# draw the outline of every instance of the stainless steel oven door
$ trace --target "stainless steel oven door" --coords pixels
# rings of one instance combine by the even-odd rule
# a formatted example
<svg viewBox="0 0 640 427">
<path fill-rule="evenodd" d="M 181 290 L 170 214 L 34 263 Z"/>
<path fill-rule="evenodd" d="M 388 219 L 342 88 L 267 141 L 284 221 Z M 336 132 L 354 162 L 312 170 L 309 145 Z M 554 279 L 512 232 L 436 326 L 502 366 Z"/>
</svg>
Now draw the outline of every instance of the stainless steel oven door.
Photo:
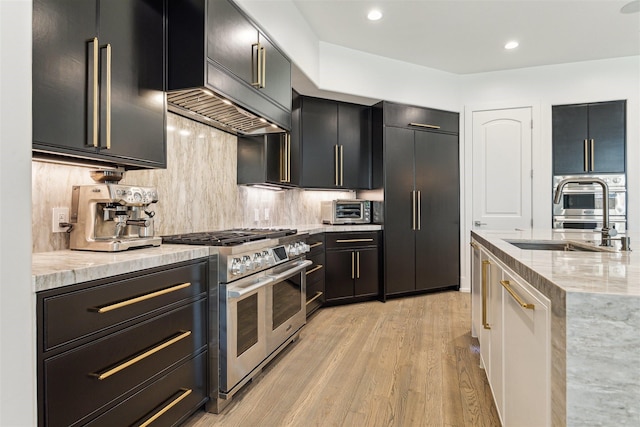
<svg viewBox="0 0 640 427">
<path fill-rule="evenodd" d="M 553 214 L 557 216 L 585 216 L 602 215 L 603 196 L 601 191 L 585 191 L 585 189 L 566 189 L 563 193 L 561 203 L 555 204 Z M 609 191 L 609 216 L 626 216 L 626 191 L 618 189 L 612 188 Z"/>
<path fill-rule="evenodd" d="M 220 300 L 220 357 L 221 361 L 220 388 L 223 393 L 229 393 L 246 376 L 266 358 L 267 352 L 265 317 L 267 287 L 272 283 L 274 279 L 261 273 L 221 286 Z"/>
<path fill-rule="evenodd" d="M 267 332 L 267 353 L 270 354 L 283 344 L 299 330 L 306 322 L 306 268 L 313 263 L 309 260 L 299 259 L 287 263 L 273 269 L 266 274 L 274 280 L 267 288 L 266 299 L 266 310 L 267 318 L 266 322 Z"/>
<path fill-rule="evenodd" d="M 577 217 L 555 216 L 553 219 L 553 229 L 585 231 L 601 231 L 603 223 L 602 216 Z M 626 232 L 626 217 L 614 216 L 610 216 L 610 224 L 620 233 Z"/>
</svg>

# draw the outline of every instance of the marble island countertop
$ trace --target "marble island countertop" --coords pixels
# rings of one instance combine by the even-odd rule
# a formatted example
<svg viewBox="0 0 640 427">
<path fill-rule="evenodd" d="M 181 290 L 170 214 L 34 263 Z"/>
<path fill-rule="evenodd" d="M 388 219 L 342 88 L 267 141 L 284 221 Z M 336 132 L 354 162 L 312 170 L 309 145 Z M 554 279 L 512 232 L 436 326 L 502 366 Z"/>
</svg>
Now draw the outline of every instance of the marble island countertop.
<svg viewBox="0 0 640 427">
<path fill-rule="evenodd" d="M 552 283 L 565 292 L 574 292 L 630 296 L 640 296 L 640 233 L 627 234 L 631 239 L 631 252 L 620 251 L 620 242 L 615 240 L 613 249 L 600 252 L 533 250 L 520 249 L 507 241 L 513 240 L 567 241 L 599 248 L 600 233 L 564 232 L 548 230 L 528 230 L 526 231 L 472 231 L 472 236 L 523 277 L 533 272 Z"/>
<path fill-rule="evenodd" d="M 612 251 L 599 252 L 532 250 L 520 249 L 504 240 L 566 240 L 598 245 L 600 241 L 600 233 L 562 232 L 547 230 L 507 231 L 473 231 L 470 236 L 526 281 L 551 300 L 551 364 L 552 426 L 612 425 L 638 425 L 640 418 L 640 333 L 640 233 L 626 233 L 631 239 L 631 252 Z"/>
</svg>

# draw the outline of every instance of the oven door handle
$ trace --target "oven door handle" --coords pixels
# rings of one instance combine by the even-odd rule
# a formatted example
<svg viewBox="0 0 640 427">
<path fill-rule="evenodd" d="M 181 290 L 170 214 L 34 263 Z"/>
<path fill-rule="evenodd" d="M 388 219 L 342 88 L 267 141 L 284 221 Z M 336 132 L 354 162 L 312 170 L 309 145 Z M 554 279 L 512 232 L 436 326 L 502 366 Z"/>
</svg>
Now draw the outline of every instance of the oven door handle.
<svg viewBox="0 0 640 427">
<path fill-rule="evenodd" d="M 236 287 L 227 290 L 227 297 L 230 299 L 238 299 L 248 294 L 273 282 L 274 282 L 273 277 L 268 276 L 261 279 L 252 285 L 245 287 Z"/>
<path fill-rule="evenodd" d="M 313 264 L 313 262 L 309 260 L 304 260 L 297 263 L 296 262 L 296 266 L 283 272 L 276 275 L 268 275 L 267 277 L 272 278 L 274 282 L 278 282 L 291 276 Z"/>
</svg>

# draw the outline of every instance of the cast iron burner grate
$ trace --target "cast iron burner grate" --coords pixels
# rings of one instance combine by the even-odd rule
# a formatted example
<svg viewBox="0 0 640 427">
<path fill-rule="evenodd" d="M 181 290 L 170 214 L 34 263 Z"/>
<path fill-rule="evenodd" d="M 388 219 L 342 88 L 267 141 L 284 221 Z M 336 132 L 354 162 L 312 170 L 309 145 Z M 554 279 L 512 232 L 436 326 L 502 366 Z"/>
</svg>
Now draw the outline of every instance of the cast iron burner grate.
<svg viewBox="0 0 640 427">
<path fill-rule="evenodd" d="M 274 238 L 278 238 L 290 235 L 296 234 L 298 230 L 292 229 L 232 229 L 219 231 L 179 234 L 166 236 L 162 236 L 163 243 L 198 245 L 209 246 L 232 246 L 253 241 Z"/>
</svg>

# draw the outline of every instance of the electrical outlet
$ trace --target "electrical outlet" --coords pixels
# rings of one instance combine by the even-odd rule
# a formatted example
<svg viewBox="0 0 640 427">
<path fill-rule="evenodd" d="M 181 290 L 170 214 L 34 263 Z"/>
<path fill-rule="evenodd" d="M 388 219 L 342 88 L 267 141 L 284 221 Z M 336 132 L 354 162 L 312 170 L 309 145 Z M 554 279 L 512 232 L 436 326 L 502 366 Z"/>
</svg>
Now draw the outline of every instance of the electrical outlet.
<svg viewBox="0 0 640 427">
<path fill-rule="evenodd" d="M 260 212 L 258 208 L 255 208 L 254 211 L 254 218 L 255 222 L 259 222 L 260 220 Z"/>
<path fill-rule="evenodd" d="M 269 208 L 264 208 L 264 220 L 267 221 L 269 220 L 269 215 L 270 213 Z"/>
<path fill-rule="evenodd" d="M 52 233 L 62 232 L 66 232 L 68 227 L 60 227 L 60 223 L 69 223 L 69 207 L 59 207 L 57 208 L 53 208 L 52 223 Z"/>
</svg>

